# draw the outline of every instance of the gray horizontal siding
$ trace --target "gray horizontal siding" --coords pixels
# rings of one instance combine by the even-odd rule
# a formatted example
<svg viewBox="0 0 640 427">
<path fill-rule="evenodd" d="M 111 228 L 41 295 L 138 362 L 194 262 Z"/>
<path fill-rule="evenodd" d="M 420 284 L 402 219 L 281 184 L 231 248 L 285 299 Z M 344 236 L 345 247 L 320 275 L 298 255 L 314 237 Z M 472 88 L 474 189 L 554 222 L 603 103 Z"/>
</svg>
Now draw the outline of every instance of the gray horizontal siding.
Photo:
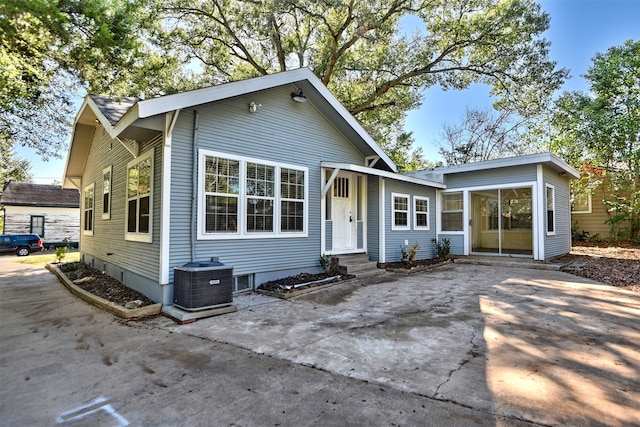
<svg viewBox="0 0 640 427">
<path fill-rule="evenodd" d="M 442 233 L 438 235 L 438 241 L 443 241 L 443 239 L 450 239 L 450 254 L 455 255 L 464 255 L 464 236 L 459 234 L 452 234 Z"/>
<path fill-rule="evenodd" d="M 157 282 L 159 277 L 159 246 L 161 187 L 162 151 L 160 141 L 154 143 L 144 142 L 140 143 L 140 155 L 155 147 L 153 194 L 153 243 L 147 243 L 125 241 L 127 163 L 133 160 L 133 156 L 118 142 L 110 139 L 102 129 L 97 128 L 87 160 L 81 188 L 81 201 L 84 187 L 91 183 L 95 184 L 94 236 L 83 235 L 81 226 L 81 252 L 86 255 L 107 261 L 123 269 L 133 273 L 132 277 L 139 276 Z M 102 219 L 103 200 L 102 195 L 102 172 L 107 166 L 112 166 L 111 219 Z M 136 280 L 126 284 L 136 289 Z"/>
<path fill-rule="evenodd" d="M 385 217 L 385 261 L 388 262 L 402 261 L 402 254 L 401 247 L 406 249 L 416 243 L 420 246 L 415 259 L 428 259 L 436 256 L 434 247 L 431 240 L 436 237 L 435 199 L 436 193 L 434 188 L 427 187 L 388 179 L 385 182 L 385 193 L 384 197 L 385 203 L 384 213 Z M 400 193 L 410 195 L 409 206 L 409 221 L 411 228 L 410 230 L 392 230 L 393 221 L 392 214 L 392 193 Z M 430 230 L 413 230 L 413 196 L 429 197 L 429 210 Z M 409 243 L 405 246 L 405 239 Z"/>
<path fill-rule="evenodd" d="M 204 149 L 262 160 L 285 163 L 308 168 L 308 213 L 308 238 L 275 238 L 215 240 L 196 240 L 194 249 L 196 260 L 217 256 L 221 262 L 234 266 L 234 274 L 239 275 L 317 266 L 321 250 L 320 240 L 321 218 L 320 206 L 321 176 L 320 161 L 330 161 L 363 164 L 364 158 L 313 106 L 311 102 L 300 104 L 291 101 L 291 87 L 282 87 L 226 100 L 215 104 L 198 107 L 199 121 L 197 149 Z M 170 266 L 177 266 L 191 261 L 191 242 L 193 218 L 191 212 L 192 200 L 198 196 L 193 191 L 193 167 L 198 168 L 193 152 L 194 109 L 181 112 L 174 131 L 172 156 Z M 247 106 L 251 101 L 263 105 L 256 113 L 250 113 Z"/>
<path fill-rule="evenodd" d="M 462 173 L 450 174 L 444 176 L 444 182 L 449 190 L 457 188 L 489 186 L 496 186 L 509 183 L 528 182 L 536 181 L 536 165 L 519 166 L 507 167 L 499 169 L 466 172 Z"/>
<path fill-rule="evenodd" d="M 380 237 L 379 228 L 380 224 L 379 219 L 379 177 L 370 175 L 367 178 L 367 250 L 370 260 L 375 261 L 379 261 Z"/>
<path fill-rule="evenodd" d="M 560 176 L 557 172 L 545 167 L 543 169 L 543 177 L 544 183 L 553 185 L 555 189 L 555 235 L 547 235 L 546 194 L 543 193 L 543 202 L 545 206 L 543 218 L 545 234 L 544 242 L 545 248 L 544 253 L 545 259 L 550 258 L 568 253 L 571 249 L 571 222 L 570 189 L 569 180 L 564 176 Z"/>
</svg>

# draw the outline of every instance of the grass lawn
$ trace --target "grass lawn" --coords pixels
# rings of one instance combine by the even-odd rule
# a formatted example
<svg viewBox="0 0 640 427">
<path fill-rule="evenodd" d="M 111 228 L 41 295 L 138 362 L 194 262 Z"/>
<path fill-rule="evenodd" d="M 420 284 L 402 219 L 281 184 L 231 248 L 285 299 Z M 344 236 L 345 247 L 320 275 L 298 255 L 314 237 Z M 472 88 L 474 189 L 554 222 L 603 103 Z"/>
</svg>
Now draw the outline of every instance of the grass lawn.
<svg viewBox="0 0 640 427">
<path fill-rule="evenodd" d="M 58 262 L 55 253 L 49 253 L 51 254 L 33 255 L 33 254 L 26 257 L 15 260 L 15 262 L 36 265 L 40 265 L 44 266 L 48 263 Z M 74 252 L 72 253 L 67 253 L 62 261 L 63 263 L 70 262 L 75 262 L 79 261 L 80 256 L 79 252 Z"/>
</svg>

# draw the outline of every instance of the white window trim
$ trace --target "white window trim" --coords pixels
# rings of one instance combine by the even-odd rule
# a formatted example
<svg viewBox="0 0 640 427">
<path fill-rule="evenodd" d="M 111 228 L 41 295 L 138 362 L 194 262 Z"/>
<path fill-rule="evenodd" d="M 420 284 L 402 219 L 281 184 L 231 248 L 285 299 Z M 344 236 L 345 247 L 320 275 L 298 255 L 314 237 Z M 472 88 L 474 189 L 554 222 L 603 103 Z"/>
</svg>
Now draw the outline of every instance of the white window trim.
<svg viewBox="0 0 640 427">
<path fill-rule="evenodd" d="M 467 204 L 466 199 L 468 192 L 468 188 L 453 189 L 450 191 L 443 191 L 439 193 L 439 200 L 437 212 L 436 216 L 437 224 L 438 234 L 453 235 L 465 235 L 466 231 L 466 225 L 469 221 L 465 221 L 467 209 Z M 463 206 L 461 211 L 463 215 L 462 222 L 462 230 L 446 230 L 442 229 L 442 215 L 444 211 L 444 196 L 449 195 L 455 193 L 461 193 Z M 448 212 L 457 212 L 458 210 L 454 211 L 445 211 Z"/>
<path fill-rule="evenodd" d="M 591 192 L 587 192 L 587 209 L 585 210 L 574 210 L 572 204 L 571 208 L 571 214 L 588 214 L 592 213 L 592 196 Z"/>
<path fill-rule="evenodd" d="M 430 230 L 430 213 L 431 209 L 430 202 L 430 198 L 422 196 L 417 196 L 413 195 L 413 226 L 414 230 Z M 418 220 L 417 222 L 418 213 L 422 214 L 426 213 L 427 219 L 427 226 L 418 226 Z M 423 200 L 427 202 L 427 212 L 420 211 L 419 213 L 416 206 L 418 200 Z"/>
<path fill-rule="evenodd" d="M 270 161 L 203 149 L 198 150 L 198 198 L 197 221 L 197 240 L 217 240 L 293 238 L 308 237 L 309 205 L 309 198 L 308 194 L 309 188 L 309 172 L 307 167 Z M 209 233 L 205 232 L 205 217 L 204 213 L 206 197 L 204 189 L 204 180 L 205 160 L 207 156 L 239 161 L 239 174 L 240 178 L 238 200 L 238 232 L 223 232 Z M 255 163 L 275 167 L 276 191 L 274 206 L 274 232 L 248 232 L 246 228 L 247 198 L 252 196 L 246 196 L 246 163 Z M 281 231 L 281 202 L 285 200 L 293 200 L 283 198 L 280 193 L 281 169 L 292 169 L 304 172 L 304 215 L 302 232 L 288 231 Z"/>
<path fill-rule="evenodd" d="M 112 193 L 112 186 L 113 178 L 112 165 L 103 170 L 102 177 L 102 202 L 103 206 L 102 211 L 102 219 L 111 219 L 111 207 L 113 194 Z M 107 212 L 104 212 L 104 193 L 105 195 L 104 188 L 104 176 L 109 172 L 109 187 L 108 191 L 109 197 L 109 204 L 107 207 Z M 95 205 L 95 200 L 94 203 Z"/>
<path fill-rule="evenodd" d="M 83 188 L 82 199 L 82 206 L 83 204 L 82 213 L 82 235 L 94 236 L 95 218 L 95 211 L 96 202 L 95 187 L 95 183 L 91 183 Z M 87 210 L 85 203 L 86 203 L 86 199 L 85 194 L 90 188 L 93 193 L 93 201 L 91 210 L 93 211 L 92 218 L 91 230 L 86 230 L 85 213 Z"/>
<path fill-rule="evenodd" d="M 154 150 L 152 147 L 151 149 L 128 163 L 126 169 L 126 177 L 124 197 L 125 197 L 125 219 L 124 224 L 125 236 L 125 240 L 147 243 L 152 243 L 153 239 L 153 223 L 154 199 L 153 195 L 154 191 L 154 177 L 155 171 Z M 143 162 L 149 158 L 151 158 L 150 190 L 149 199 L 149 233 L 129 232 L 127 228 L 129 211 L 128 194 L 127 188 L 128 184 L 128 171 L 131 166 Z"/>
<path fill-rule="evenodd" d="M 411 226 L 411 198 L 409 194 L 399 193 L 391 193 L 391 230 L 395 231 L 398 230 L 410 230 Z M 403 211 L 396 211 L 395 206 L 395 197 L 402 198 L 407 198 L 407 212 L 406 210 L 407 218 L 407 226 L 399 226 L 395 224 L 395 212 L 405 212 Z"/>
<path fill-rule="evenodd" d="M 556 227 L 557 223 L 556 218 L 556 196 L 555 187 L 551 184 L 545 183 L 545 193 L 544 197 L 545 205 L 545 231 L 547 236 L 551 236 L 556 235 Z M 552 191 L 552 200 L 553 222 L 553 231 L 549 231 L 548 216 L 548 212 L 549 210 L 547 205 L 547 201 L 548 197 L 547 194 L 549 189 L 553 190 Z"/>
</svg>

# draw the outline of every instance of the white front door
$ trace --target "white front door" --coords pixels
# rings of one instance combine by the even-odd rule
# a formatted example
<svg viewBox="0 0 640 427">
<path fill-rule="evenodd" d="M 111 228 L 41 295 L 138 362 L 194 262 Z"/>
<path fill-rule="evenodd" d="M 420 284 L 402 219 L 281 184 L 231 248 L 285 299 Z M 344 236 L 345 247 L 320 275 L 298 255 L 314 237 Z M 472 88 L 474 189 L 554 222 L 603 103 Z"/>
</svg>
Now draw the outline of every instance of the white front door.
<svg viewBox="0 0 640 427">
<path fill-rule="evenodd" d="M 332 222 L 333 226 L 332 239 L 332 252 L 352 250 L 356 248 L 356 240 L 357 236 L 356 223 L 356 193 L 355 188 L 356 180 L 354 175 L 340 172 L 333 183 L 332 208 Z"/>
</svg>

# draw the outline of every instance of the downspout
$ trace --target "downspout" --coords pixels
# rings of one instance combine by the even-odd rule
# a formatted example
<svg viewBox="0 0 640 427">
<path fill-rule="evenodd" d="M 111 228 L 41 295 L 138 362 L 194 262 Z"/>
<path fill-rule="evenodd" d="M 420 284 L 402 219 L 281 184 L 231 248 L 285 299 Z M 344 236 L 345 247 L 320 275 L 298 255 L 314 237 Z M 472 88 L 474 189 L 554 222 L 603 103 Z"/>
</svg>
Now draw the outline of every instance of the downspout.
<svg viewBox="0 0 640 427">
<path fill-rule="evenodd" d="M 191 237 L 190 241 L 191 253 L 191 262 L 195 261 L 197 230 L 197 182 L 198 164 L 199 166 L 198 158 L 197 143 L 199 123 L 199 114 L 197 110 L 194 110 L 194 124 L 192 144 L 193 156 L 192 181 L 192 198 L 191 221 Z"/>
</svg>

